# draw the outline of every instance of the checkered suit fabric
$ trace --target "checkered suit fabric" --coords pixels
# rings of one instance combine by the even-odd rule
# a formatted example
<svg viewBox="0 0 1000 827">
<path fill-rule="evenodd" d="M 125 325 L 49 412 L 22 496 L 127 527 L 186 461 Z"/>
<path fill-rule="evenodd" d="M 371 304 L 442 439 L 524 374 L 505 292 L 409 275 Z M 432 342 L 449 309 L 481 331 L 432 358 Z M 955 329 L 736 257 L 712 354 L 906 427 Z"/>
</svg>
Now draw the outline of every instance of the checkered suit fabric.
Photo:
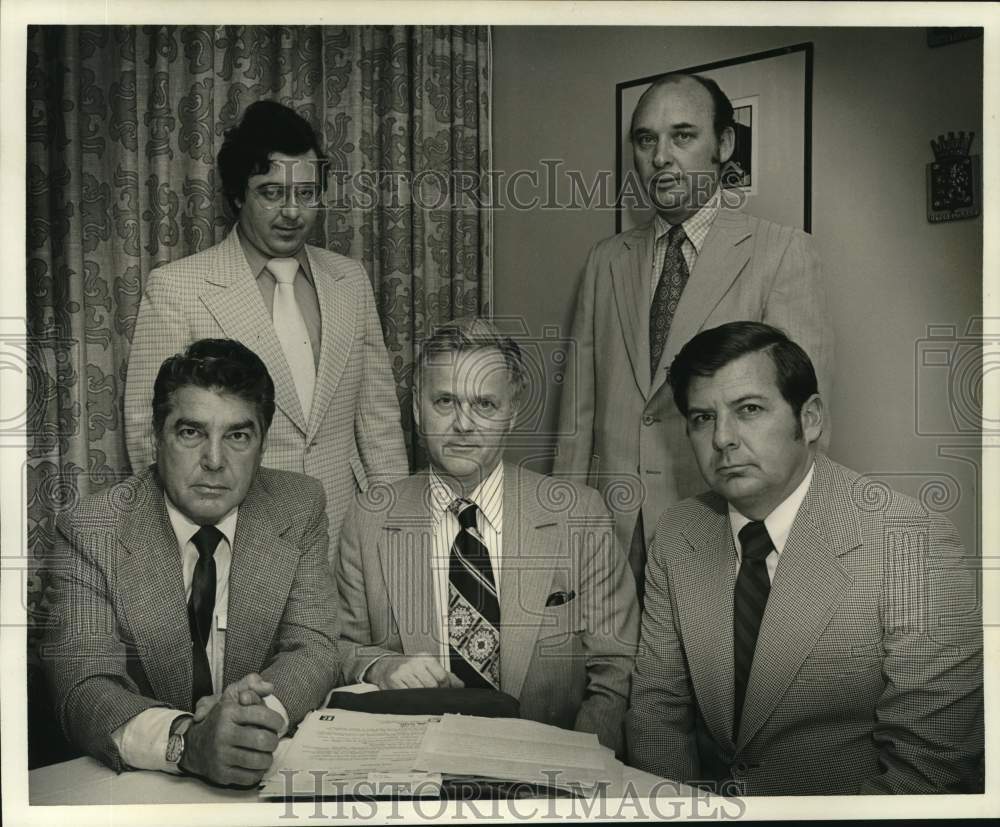
<svg viewBox="0 0 1000 827">
<path fill-rule="evenodd" d="M 139 472 L 152 461 L 151 404 L 154 380 L 162 361 L 197 339 L 212 337 L 235 338 L 252 349 L 264 360 L 275 384 L 277 405 L 263 462 L 267 466 L 307 474 L 321 481 L 326 492 L 332 562 L 343 516 L 354 495 L 376 479 L 393 479 L 409 473 L 393 376 L 389 363 L 369 281 L 360 263 L 317 247 L 306 247 L 320 302 L 322 325 L 321 355 L 311 413 L 302 411 L 289 367 L 234 229 L 219 245 L 156 269 L 148 277 L 132 340 L 124 405 L 128 451 L 133 470 Z"/>
<path fill-rule="evenodd" d="M 190 710 L 193 674 L 187 609 L 180 555 L 166 512 L 163 492 L 152 468 L 84 501 L 57 520 L 57 541 L 49 567 L 52 579 L 53 611 L 42 650 L 58 720 L 71 741 L 118 771 L 124 768 L 110 733 L 147 708 L 161 706 Z M 328 535 L 322 489 L 314 479 L 287 472 L 261 469 L 239 511 L 230 569 L 228 619 L 224 677 L 225 686 L 253 671 L 272 682 L 293 726 L 322 700 L 339 675 L 337 601 L 327 557 Z"/>
</svg>

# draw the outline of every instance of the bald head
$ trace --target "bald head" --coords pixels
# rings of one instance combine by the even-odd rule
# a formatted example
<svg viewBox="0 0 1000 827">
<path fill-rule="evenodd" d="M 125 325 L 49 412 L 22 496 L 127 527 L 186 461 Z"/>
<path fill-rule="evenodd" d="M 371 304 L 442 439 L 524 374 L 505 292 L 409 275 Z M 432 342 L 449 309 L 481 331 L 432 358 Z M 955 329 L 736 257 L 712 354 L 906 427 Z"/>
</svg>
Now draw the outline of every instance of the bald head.
<svg viewBox="0 0 1000 827">
<path fill-rule="evenodd" d="M 733 107 L 729 99 L 714 80 L 698 75 L 677 73 L 663 76 L 656 80 L 641 96 L 633 113 L 630 129 L 631 135 L 635 127 L 636 117 L 647 100 L 656 97 L 664 87 L 677 86 L 690 90 L 691 94 L 697 97 L 699 89 L 708 95 L 712 113 L 713 126 L 717 139 L 721 139 L 725 129 L 734 127 Z"/>
<path fill-rule="evenodd" d="M 651 204 L 662 218 L 671 224 L 683 223 L 708 202 L 717 188 L 721 167 L 731 156 L 736 142 L 733 126 L 716 127 L 720 117 L 709 88 L 694 76 L 673 75 L 662 78 L 643 94 L 633 114 L 631 132 L 634 165 Z M 731 107 L 722 111 L 721 119 L 731 121 Z"/>
</svg>

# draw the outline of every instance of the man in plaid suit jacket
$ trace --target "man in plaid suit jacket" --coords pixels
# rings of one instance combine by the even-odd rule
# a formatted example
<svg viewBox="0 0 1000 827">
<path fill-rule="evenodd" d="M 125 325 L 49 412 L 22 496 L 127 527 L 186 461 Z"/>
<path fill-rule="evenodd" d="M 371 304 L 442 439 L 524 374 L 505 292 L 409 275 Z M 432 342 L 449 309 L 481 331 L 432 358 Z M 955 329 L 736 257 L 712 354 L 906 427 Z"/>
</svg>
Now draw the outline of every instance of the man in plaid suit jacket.
<svg viewBox="0 0 1000 827">
<path fill-rule="evenodd" d="M 158 464 L 85 501 L 57 520 L 57 542 L 51 567 L 54 601 L 52 621 L 43 651 L 59 721 L 70 740 L 117 771 L 130 768 L 186 772 L 220 783 L 250 785 L 268 768 L 279 737 L 321 702 L 339 674 L 335 592 L 327 558 L 328 535 L 322 486 L 303 474 L 258 468 L 274 408 L 274 387 L 261 360 L 236 341 L 207 340 L 193 343 L 184 354 L 167 359 L 157 377 L 153 405 Z M 207 600 L 201 628 L 196 617 Z"/>
<path fill-rule="evenodd" d="M 686 783 L 705 782 L 730 795 L 848 794 L 957 792 L 981 789 L 983 724 L 981 608 L 977 596 L 979 559 L 965 555 L 953 525 L 916 502 L 831 461 L 814 449 L 823 427 L 823 409 L 809 357 L 780 331 L 756 322 L 735 322 L 699 333 L 680 351 L 670 370 L 676 405 L 684 413 L 695 458 L 712 491 L 678 503 L 661 517 L 647 567 L 647 594 L 627 728 L 632 765 Z"/>
<path fill-rule="evenodd" d="M 124 409 L 128 451 L 133 471 L 138 472 L 152 460 L 148 411 L 153 380 L 163 359 L 199 338 L 226 337 L 242 342 L 263 358 L 276 386 L 276 412 L 263 462 L 266 466 L 305 473 L 321 481 L 326 493 L 332 557 L 335 553 L 343 516 L 355 493 L 375 479 L 401 477 L 409 473 L 395 388 L 369 281 L 361 264 L 335 253 L 304 244 L 321 207 L 323 155 L 311 125 L 293 111 L 269 100 L 250 105 L 238 127 L 228 133 L 218 159 L 223 188 L 232 208 L 238 213 L 237 225 L 220 244 L 157 269 L 150 274 L 138 314 L 129 360 Z M 274 260 L 297 261 L 293 296 L 310 343 L 303 358 L 289 358 L 273 322 L 279 280 L 272 270 Z M 308 371 L 314 384 L 308 411 L 296 383 L 302 370 Z"/>
</svg>

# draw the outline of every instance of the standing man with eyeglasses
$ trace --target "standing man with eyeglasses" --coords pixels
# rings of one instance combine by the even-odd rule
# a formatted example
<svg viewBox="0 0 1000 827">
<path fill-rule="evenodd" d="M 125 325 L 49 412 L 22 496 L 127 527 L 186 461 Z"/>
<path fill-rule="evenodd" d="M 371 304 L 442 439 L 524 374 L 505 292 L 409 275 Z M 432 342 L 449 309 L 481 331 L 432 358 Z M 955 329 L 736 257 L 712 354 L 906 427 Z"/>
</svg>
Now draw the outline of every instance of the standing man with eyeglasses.
<svg viewBox="0 0 1000 827">
<path fill-rule="evenodd" d="M 147 281 L 132 340 L 125 396 L 126 440 L 133 471 L 139 472 L 153 460 L 148 413 L 154 376 L 163 360 L 198 338 L 227 337 L 244 343 L 260 356 L 275 381 L 277 407 L 263 465 L 305 473 L 321 481 L 327 496 L 331 561 L 335 555 L 343 516 L 356 491 L 364 491 L 375 478 L 393 479 L 409 473 L 394 383 L 369 280 L 360 263 L 305 242 L 322 206 L 325 158 L 310 124 L 291 109 L 272 101 L 258 101 L 248 107 L 241 122 L 227 133 L 217 160 L 224 193 L 238 220 L 222 243 L 154 270 Z"/>
</svg>

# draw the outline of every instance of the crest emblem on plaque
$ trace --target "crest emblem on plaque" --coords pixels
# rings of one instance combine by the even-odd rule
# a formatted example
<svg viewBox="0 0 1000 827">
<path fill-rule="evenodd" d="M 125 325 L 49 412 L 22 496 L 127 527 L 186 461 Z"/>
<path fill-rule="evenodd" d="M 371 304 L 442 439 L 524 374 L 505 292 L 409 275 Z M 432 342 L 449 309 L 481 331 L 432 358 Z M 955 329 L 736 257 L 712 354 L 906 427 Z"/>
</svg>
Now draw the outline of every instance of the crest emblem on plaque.
<svg viewBox="0 0 1000 827">
<path fill-rule="evenodd" d="M 933 223 L 979 216 L 981 208 L 981 157 L 970 155 L 970 149 L 975 136 L 974 132 L 950 132 L 930 142 L 936 160 L 927 165 L 927 186 L 928 220 Z"/>
</svg>

